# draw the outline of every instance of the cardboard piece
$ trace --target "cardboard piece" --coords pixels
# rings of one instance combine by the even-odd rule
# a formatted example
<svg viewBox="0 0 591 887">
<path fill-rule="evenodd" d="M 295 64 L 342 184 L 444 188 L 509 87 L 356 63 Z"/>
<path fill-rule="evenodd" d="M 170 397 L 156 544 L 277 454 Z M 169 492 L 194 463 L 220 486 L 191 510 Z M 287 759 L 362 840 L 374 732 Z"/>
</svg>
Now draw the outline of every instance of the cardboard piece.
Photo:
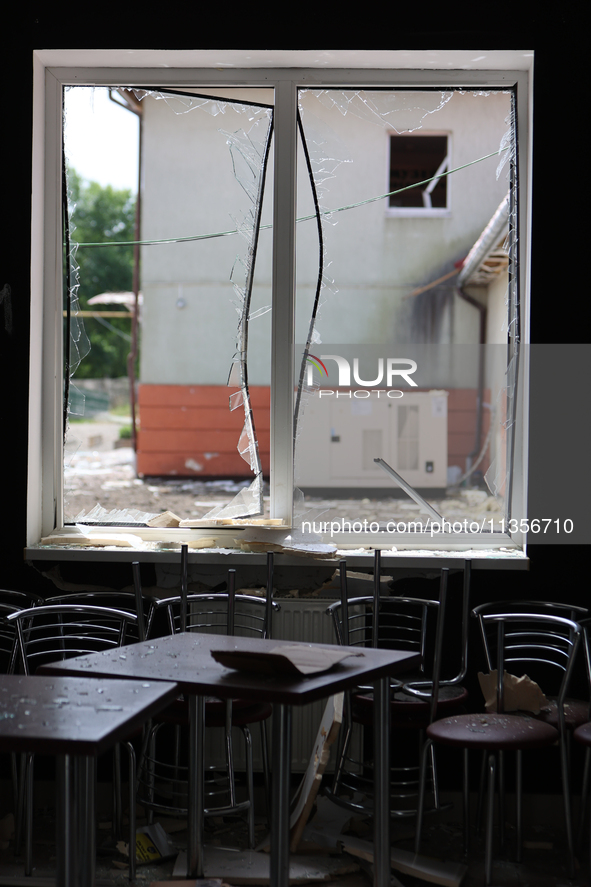
<svg viewBox="0 0 591 887">
<path fill-rule="evenodd" d="M 336 738 L 342 722 L 344 694 L 340 693 L 329 698 L 321 721 L 307 769 L 297 790 L 294 799 L 295 806 L 290 817 L 290 849 L 292 853 L 296 852 L 320 787 L 324 771 L 330 755 L 330 747 Z"/>
<path fill-rule="evenodd" d="M 329 758 L 330 746 L 335 740 L 342 721 L 344 693 L 340 693 L 328 699 L 319 727 L 308 766 L 292 800 L 292 812 L 290 818 L 290 853 L 297 852 L 303 832 L 308 820 L 321 784 L 322 776 Z M 270 847 L 270 838 L 268 835 L 256 849 L 268 851 Z"/>
<path fill-rule="evenodd" d="M 294 645 L 275 648 L 268 652 L 256 651 L 242 652 L 227 650 L 211 650 L 212 657 L 223 666 L 239 670 L 274 675 L 282 675 L 299 677 L 303 675 L 316 674 L 328 670 L 350 656 L 364 656 L 363 652 L 352 652 L 346 648 L 340 648 L 336 646 L 332 649 L 321 648 L 314 646 Z"/>
<path fill-rule="evenodd" d="M 166 511 L 147 521 L 147 525 L 150 527 L 162 528 L 173 527 L 178 527 L 181 519 L 177 515 L 170 511 Z"/>
<path fill-rule="evenodd" d="M 550 704 L 538 684 L 525 675 L 517 677 L 505 671 L 503 678 L 503 702 L 505 712 L 516 711 L 528 711 L 538 715 L 543 708 L 549 708 Z M 488 674 L 478 673 L 479 683 L 485 699 L 485 711 L 490 712 L 497 712 L 497 670 L 495 669 Z"/>
</svg>

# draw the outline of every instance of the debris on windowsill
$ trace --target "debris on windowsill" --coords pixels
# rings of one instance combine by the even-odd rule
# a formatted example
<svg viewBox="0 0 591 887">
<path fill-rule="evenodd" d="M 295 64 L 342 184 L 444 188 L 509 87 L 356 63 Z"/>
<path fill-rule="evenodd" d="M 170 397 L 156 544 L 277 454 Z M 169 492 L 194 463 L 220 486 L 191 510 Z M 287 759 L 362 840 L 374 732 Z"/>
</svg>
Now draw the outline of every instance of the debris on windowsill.
<svg viewBox="0 0 591 887">
<path fill-rule="evenodd" d="M 181 523 L 181 519 L 177 515 L 170 511 L 166 511 L 150 519 L 146 522 L 148 527 L 163 528 L 178 527 Z"/>
<path fill-rule="evenodd" d="M 205 528 L 228 527 L 253 527 L 270 528 L 275 529 L 286 526 L 285 520 L 278 518 L 256 518 L 215 518 L 207 519 L 203 518 L 187 519 L 180 520 L 179 526 L 185 528 Z"/>
<path fill-rule="evenodd" d="M 88 533 L 57 532 L 41 539 L 40 544 L 44 545 L 95 547 L 109 547 L 144 548 L 144 541 L 138 536 L 130 533 L 122 534 L 98 530 L 96 532 Z"/>
</svg>

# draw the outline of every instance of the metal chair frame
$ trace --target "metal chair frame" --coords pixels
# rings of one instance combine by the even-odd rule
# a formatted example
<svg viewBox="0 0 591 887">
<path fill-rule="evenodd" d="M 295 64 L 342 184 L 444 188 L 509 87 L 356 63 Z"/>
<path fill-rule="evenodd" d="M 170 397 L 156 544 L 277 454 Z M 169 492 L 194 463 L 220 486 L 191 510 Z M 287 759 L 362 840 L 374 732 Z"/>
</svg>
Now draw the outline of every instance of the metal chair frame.
<svg viewBox="0 0 591 887">
<path fill-rule="evenodd" d="M 559 739 L 569 871 L 571 878 L 574 871 L 574 858 L 564 704 L 580 641 L 581 629 L 576 621 L 548 612 L 551 604 L 536 602 L 531 604 L 531 609 L 543 609 L 547 612 L 530 613 L 527 602 L 511 602 L 513 612 L 488 612 L 503 607 L 503 603 L 483 605 L 474 609 L 471 614 L 479 620 L 485 653 L 489 668 L 497 668 L 497 714 L 502 717 L 506 733 L 502 743 L 508 748 L 512 720 L 517 727 L 523 725 L 523 714 L 504 714 L 504 678 L 505 666 L 521 665 L 530 673 L 532 665 L 558 673 L 559 685 L 557 700 L 558 728 L 547 727 L 547 738 L 539 741 L 548 745 L 554 744 L 555 738 Z M 468 776 L 467 772 L 468 748 L 477 744 L 478 731 L 466 736 L 465 745 L 459 740 L 444 740 L 440 735 L 445 722 L 440 722 L 427 729 L 428 738 L 423 753 L 420 794 L 415 845 L 415 852 L 420 852 L 426 764 L 426 755 L 433 743 L 438 741 L 464 748 L 464 850 L 467 855 L 469 840 L 468 792 Z M 486 883 L 490 885 L 492 876 L 492 854 L 494 787 L 497 766 L 494 743 L 487 739 L 482 741 L 481 747 L 488 748 L 488 793 L 485 872 Z M 522 827 L 522 751 L 516 739 L 514 747 L 517 755 L 517 862 L 521 861 Z M 497 745 L 501 820 L 501 842 L 504 847 L 504 751 Z M 465 715 L 454 718 L 454 732 L 464 724 L 469 730 L 475 715 Z"/>
<path fill-rule="evenodd" d="M 123 646 L 128 627 L 139 623 L 137 614 L 105 607 L 87 606 L 80 604 L 44 604 L 12 613 L 6 617 L 9 623 L 15 623 L 20 662 L 24 674 L 29 674 L 43 663 L 96 652 L 116 646 Z M 17 821 L 17 848 L 20 843 L 23 817 L 25 815 L 25 875 L 29 876 L 32 872 L 33 765 L 34 754 L 26 754 L 21 771 L 21 785 L 18 796 Z M 135 752 L 131 743 L 125 743 L 130 757 L 130 785 L 135 786 Z M 130 811 L 130 850 L 135 847 L 135 806 Z M 130 851 L 130 881 L 135 879 L 135 854 Z M 41 625 L 35 624 L 40 619 Z"/>
<path fill-rule="evenodd" d="M 146 629 L 148 639 L 153 635 L 157 613 L 164 611 L 168 630 L 172 634 L 184 631 L 203 631 L 228 635 L 251 634 L 266 638 L 271 635 L 272 613 L 280 610 L 279 604 L 272 600 L 273 557 L 268 555 L 268 585 L 266 598 L 235 593 L 235 570 L 228 571 L 228 592 L 218 593 L 188 594 L 186 580 L 186 559 L 184 563 L 181 595 L 153 600 Z M 226 774 L 220 778 L 214 767 L 209 768 L 210 781 L 206 791 L 208 803 L 203 815 L 210 816 L 246 812 L 248 816 L 250 846 L 254 848 L 254 784 L 252 750 L 252 738 L 248 723 L 240 722 L 241 715 L 247 717 L 247 711 L 229 699 L 224 705 L 224 739 L 226 763 Z M 182 705 L 174 722 L 175 730 L 173 763 L 157 758 L 155 746 L 158 733 L 166 725 L 166 711 L 151 728 L 138 770 L 138 800 L 149 810 L 178 816 L 186 813 L 186 766 L 180 762 L 181 741 L 180 728 L 188 717 L 188 713 Z M 248 800 L 237 802 L 234 768 L 232 733 L 233 726 L 240 730 L 244 738 L 246 753 L 246 775 Z M 268 743 L 265 723 L 269 713 L 263 714 L 250 704 L 254 720 L 259 722 L 266 794 L 268 803 L 270 796 Z M 158 780 L 163 784 L 169 783 L 170 804 L 155 799 L 155 787 Z M 206 720 L 208 708 L 206 701 Z"/>
<path fill-rule="evenodd" d="M 355 646 L 376 646 L 418 651 L 423 659 L 417 676 L 391 682 L 392 702 L 407 700 L 420 714 L 420 720 L 429 723 L 434 719 L 441 699 L 440 691 L 453 698 L 455 687 L 465 672 L 463 660 L 460 673 L 454 680 L 440 681 L 440 671 L 447 588 L 448 570 L 444 568 L 441 575 L 440 600 L 393 595 L 384 599 L 380 593 L 380 556 L 376 550 L 373 596 L 347 598 L 346 561 L 340 561 L 341 600 L 330 605 L 326 612 L 331 616 L 338 644 Z M 367 761 L 354 759 L 350 751 L 353 733 L 355 700 L 366 693 L 373 694 L 373 687 L 360 687 L 353 693 L 346 694 L 342 729 L 339 738 L 333 784 L 324 792 L 337 804 L 358 813 L 372 813 L 371 803 L 355 800 L 356 795 L 371 797 L 373 789 L 373 772 Z M 415 816 L 416 809 L 408 806 L 409 800 L 417 797 L 419 764 L 410 766 L 392 768 L 392 794 L 403 806 L 391 809 L 391 817 Z M 429 612 L 436 613 L 434 653 L 430 681 L 425 669 L 428 640 Z M 434 754 L 431 760 L 436 809 L 440 806 L 437 784 L 436 765 Z M 419 760 L 423 737 L 422 724 L 410 723 L 419 731 Z"/>
</svg>

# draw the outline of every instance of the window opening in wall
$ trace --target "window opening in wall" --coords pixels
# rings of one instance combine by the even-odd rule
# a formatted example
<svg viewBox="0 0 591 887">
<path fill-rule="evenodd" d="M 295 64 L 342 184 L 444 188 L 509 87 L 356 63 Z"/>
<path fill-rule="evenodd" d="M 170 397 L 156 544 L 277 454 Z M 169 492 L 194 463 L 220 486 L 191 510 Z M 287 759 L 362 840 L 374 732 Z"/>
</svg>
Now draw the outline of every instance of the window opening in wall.
<svg viewBox="0 0 591 887">
<path fill-rule="evenodd" d="M 448 208 L 447 195 L 448 178 L 442 175 L 449 167 L 448 151 L 448 139 L 446 135 L 397 135 L 390 135 L 389 207 L 420 208 Z M 424 181 L 428 181 L 427 185 L 409 189 L 406 187 Z"/>
</svg>

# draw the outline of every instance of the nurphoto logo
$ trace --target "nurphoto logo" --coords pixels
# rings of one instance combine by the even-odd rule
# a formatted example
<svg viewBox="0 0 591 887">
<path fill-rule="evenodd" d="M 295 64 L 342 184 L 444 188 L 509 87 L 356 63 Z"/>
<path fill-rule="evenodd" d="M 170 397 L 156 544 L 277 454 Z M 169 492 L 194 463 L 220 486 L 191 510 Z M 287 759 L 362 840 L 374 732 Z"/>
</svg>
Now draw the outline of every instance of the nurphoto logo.
<svg viewBox="0 0 591 887">
<path fill-rule="evenodd" d="M 369 386 L 381 386 L 385 381 L 387 397 L 398 398 L 403 397 L 403 392 L 398 389 L 393 389 L 394 377 L 399 382 L 400 378 L 410 386 L 418 387 L 417 383 L 410 377 L 417 371 L 417 362 L 408 358 L 378 358 L 377 365 L 377 376 L 372 379 L 362 379 L 360 375 L 358 358 L 353 358 L 353 368 L 352 372 L 354 384 L 363 387 L 354 391 L 340 392 L 329 389 L 319 389 L 319 397 L 327 396 L 370 397 L 372 392 L 384 393 L 383 388 L 369 388 Z M 307 360 L 307 386 L 314 386 L 314 368 L 324 380 L 328 379 L 329 373 L 324 361 L 333 360 L 338 366 L 338 388 L 351 388 L 351 364 L 346 358 L 333 354 L 317 356 L 308 353 Z"/>
</svg>

